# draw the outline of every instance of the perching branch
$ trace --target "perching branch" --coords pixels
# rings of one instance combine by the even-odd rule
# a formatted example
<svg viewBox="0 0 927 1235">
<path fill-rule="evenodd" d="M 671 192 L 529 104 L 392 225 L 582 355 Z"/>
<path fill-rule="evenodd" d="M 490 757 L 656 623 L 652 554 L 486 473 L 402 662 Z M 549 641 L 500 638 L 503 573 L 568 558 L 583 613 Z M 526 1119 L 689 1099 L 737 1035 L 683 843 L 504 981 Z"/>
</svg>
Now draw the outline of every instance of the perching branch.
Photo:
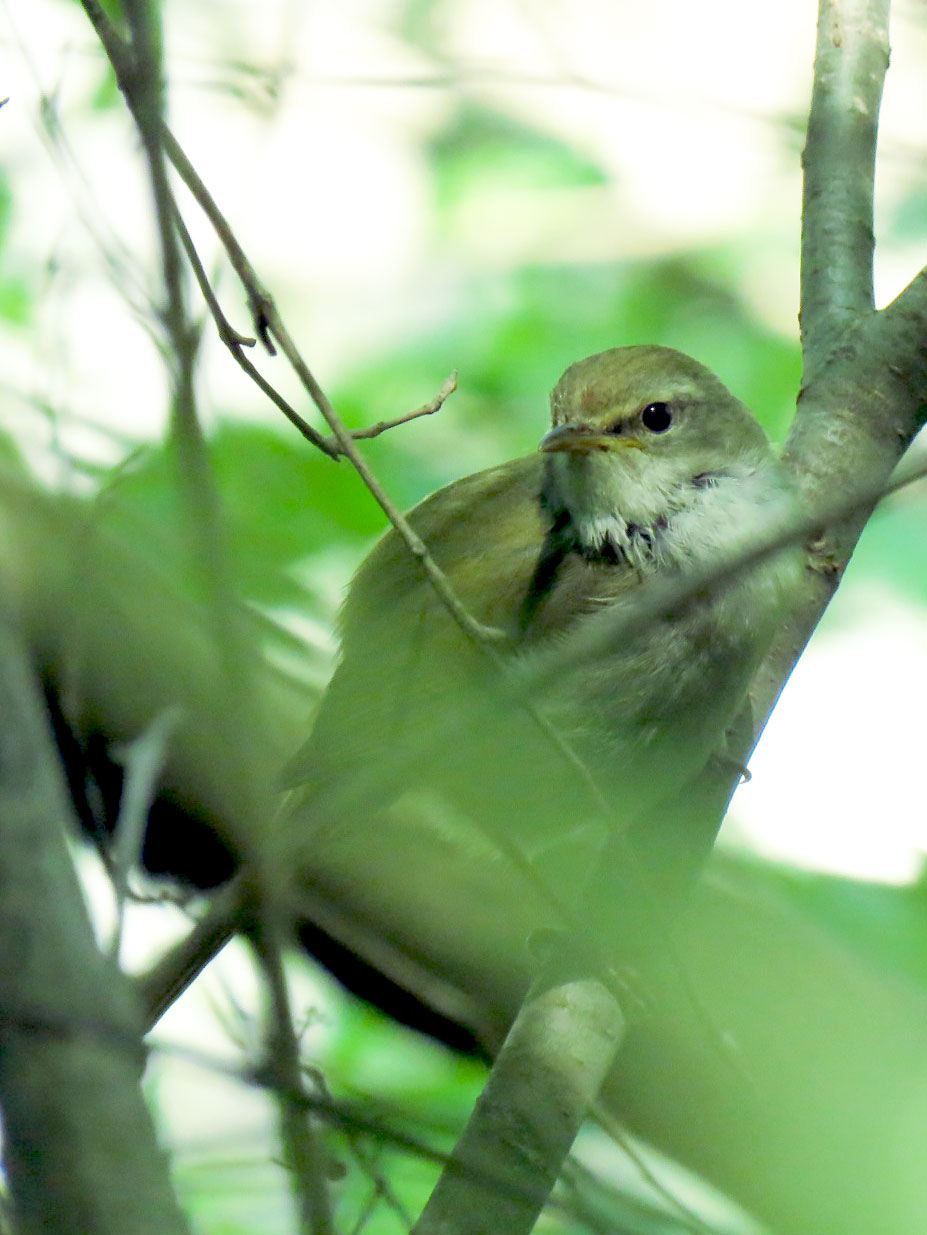
<svg viewBox="0 0 927 1235">
<path fill-rule="evenodd" d="M 624 1035 L 624 1018 L 615 994 L 592 972 L 560 967 L 557 962 L 537 980 L 524 1001 L 455 1150 L 414 1230 L 414 1235 L 497 1235 L 529 1235 L 544 1207 L 583 1120 L 607 1076 Z M 480 1176 L 486 1172 L 496 1177 L 487 1183 Z M 501 1189 L 495 1179 L 511 1184 L 510 1189 Z"/>
<path fill-rule="evenodd" d="M 894 304 L 877 313 L 872 308 L 872 200 L 874 155 L 882 84 L 887 65 L 889 0 L 820 0 L 815 78 L 804 163 L 806 188 L 802 248 L 802 339 L 805 370 L 798 408 L 784 454 L 807 510 L 838 503 L 845 494 L 872 492 L 874 498 L 923 423 L 927 394 L 927 307 L 922 278 L 916 279 Z M 758 729 L 830 600 L 872 508 L 865 504 L 826 528 L 808 544 L 808 569 L 800 602 L 763 667 L 755 687 Z"/>
<path fill-rule="evenodd" d="M 819 7 L 813 91 L 803 160 L 804 178 L 800 316 L 807 374 L 822 362 L 840 330 L 873 307 L 873 187 L 879 108 L 888 59 L 888 0 L 822 0 Z"/>
<path fill-rule="evenodd" d="M 807 216 L 803 236 L 802 318 L 807 380 L 786 455 L 810 510 L 828 506 L 837 522 L 815 538 L 805 589 L 795 615 L 764 664 L 753 690 L 754 722 L 743 750 L 746 759 L 782 686 L 828 602 L 866 520 L 899 457 L 922 424 L 927 403 L 927 320 L 910 309 L 887 311 L 881 319 L 872 317 L 872 189 L 878 109 L 887 58 L 888 0 L 821 0 L 814 92 L 805 160 Z M 472 1225 L 468 1216 L 488 1204 L 473 1188 L 453 1194 L 454 1181 L 445 1175 L 431 1203 L 440 1222 L 420 1228 L 462 1235 L 476 1230 L 521 1229 L 504 1224 Z M 500 1152 L 493 1116 L 478 1107 L 456 1153 L 469 1143 Z M 906 293 L 908 302 L 925 298 L 922 279 Z M 859 495 L 851 512 L 838 509 L 847 492 Z M 531 1147 L 544 1163 L 543 1137 L 539 1131 Z M 716 768 L 705 770 L 705 781 L 719 778 Z M 514 1085 L 509 1092 L 510 1109 L 517 1109 Z M 498 1059 L 507 1062 L 508 1039 Z M 454 1205 L 439 1204 L 448 1195 L 454 1195 Z M 739 778 L 730 774 L 729 792 Z"/>
</svg>

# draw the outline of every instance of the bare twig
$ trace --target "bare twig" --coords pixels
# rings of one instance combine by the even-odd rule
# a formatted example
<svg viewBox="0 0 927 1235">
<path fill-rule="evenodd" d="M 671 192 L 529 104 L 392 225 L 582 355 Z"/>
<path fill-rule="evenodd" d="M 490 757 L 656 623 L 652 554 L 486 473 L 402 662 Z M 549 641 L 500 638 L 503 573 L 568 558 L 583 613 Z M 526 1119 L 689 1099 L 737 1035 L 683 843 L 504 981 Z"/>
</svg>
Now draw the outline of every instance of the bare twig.
<svg viewBox="0 0 927 1235">
<path fill-rule="evenodd" d="M 458 375 L 456 369 L 445 379 L 436 395 L 429 401 L 411 412 L 392 420 L 379 422 L 369 428 L 351 431 L 351 435 L 354 440 L 365 440 L 372 439 L 387 431 L 421 417 L 434 414 L 440 410 L 449 396 L 457 389 Z"/>
<path fill-rule="evenodd" d="M 206 215 L 246 291 L 257 336 L 272 356 L 277 342 L 300 381 L 333 433 L 340 454 L 346 456 L 434 588 L 441 602 L 468 637 L 484 645 L 504 642 L 506 637 L 502 632 L 478 622 L 459 600 L 425 544 L 390 498 L 358 451 L 351 435 L 296 347 L 271 296 L 264 287 L 221 211 L 172 133 L 162 121 L 158 143 L 153 147 L 156 154 L 163 150 Z M 118 82 L 130 105 L 136 68 L 134 57 L 95 0 L 81 0 L 116 73 Z M 159 209 L 159 220 L 165 221 L 163 210 Z"/>
<path fill-rule="evenodd" d="M 255 346 L 256 340 L 235 330 L 224 313 L 210 284 L 201 260 L 179 211 L 175 206 L 175 223 L 198 285 L 216 325 L 220 339 L 227 348 L 236 362 L 268 399 L 279 409 L 306 440 L 335 460 L 338 456 L 338 451 L 325 437 L 317 432 L 289 403 L 264 376 L 245 353 L 244 349 Z"/>
<path fill-rule="evenodd" d="M 127 104 L 138 129 L 146 158 L 154 206 L 166 303 L 160 316 L 168 338 L 167 359 L 172 380 L 171 437 L 177 456 L 176 482 L 188 514 L 200 575 L 210 610 L 226 695 L 217 723 L 237 757 L 232 767 L 243 818 L 255 823 L 269 799 L 268 786 L 251 756 L 244 723 L 247 708 L 251 724 L 258 696 L 248 688 L 251 650 L 243 636 L 237 599 L 229 574 L 219 508 L 195 400 L 194 373 L 198 333 L 188 318 L 181 251 L 176 226 L 177 212 L 164 158 L 163 137 L 160 31 L 148 0 L 127 0 L 124 7 L 133 38 L 130 46 L 122 40 L 94 0 L 83 3 L 110 57 Z M 221 930 L 199 940 L 201 955 L 188 958 L 185 970 L 170 976 L 171 998 L 225 941 L 226 937 Z M 235 838 L 247 853 L 245 837 Z"/>
<path fill-rule="evenodd" d="M 241 878 L 237 877 L 217 892 L 204 915 L 188 935 L 169 951 L 149 970 L 135 979 L 142 1006 L 146 1033 L 152 1028 L 171 1005 L 188 987 L 211 960 L 219 953 L 241 924 L 242 910 Z"/>
<path fill-rule="evenodd" d="M 110 950 L 114 961 L 118 962 L 121 947 L 130 874 L 138 863 L 151 804 L 156 794 L 156 782 L 163 768 L 169 741 L 180 717 L 180 711 L 175 706 L 154 719 L 146 731 L 133 741 L 124 745 L 117 755 L 125 768 L 125 772 L 109 867 L 116 898 L 116 919 Z"/>
<path fill-rule="evenodd" d="M 175 207 L 175 221 L 183 245 L 198 285 L 216 325 L 220 339 L 246 374 L 283 414 L 305 439 L 335 460 L 341 457 L 342 452 L 336 440 L 319 434 L 292 406 L 266 378 L 245 353 L 244 349 L 254 347 L 256 338 L 243 335 L 233 327 L 221 307 L 179 210 Z M 434 414 L 440 410 L 449 396 L 457 389 L 457 374 L 455 370 L 445 381 L 432 399 L 418 408 L 392 420 L 381 421 L 369 428 L 350 430 L 353 440 L 373 439 L 392 429 L 424 416 Z"/>
<path fill-rule="evenodd" d="M 259 894 L 252 901 L 252 923 L 250 932 L 264 977 L 268 996 L 266 1071 L 278 1100 L 280 1137 L 300 1218 L 300 1229 L 304 1235 L 331 1235 L 333 1228 L 325 1176 L 324 1154 L 310 1110 L 299 1097 L 303 1088 L 299 1043 L 294 1031 L 288 990 L 282 961 L 277 913 L 266 897 Z"/>
<path fill-rule="evenodd" d="M 349 1103 L 338 1101 L 323 1093 L 312 1093 L 302 1085 L 286 1091 L 287 1098 L 294 1106 L 311 1113 L 343 1133 L 359 1137 L 368 1137 L 378 1143 L 471 1179 L 481 1187 L 504 1195 L 516 1201 L 530 1201 L 533 1192 L 489 1163 L 482 1166 L 455 1160 L 452 1154 L 435 1148 L 419 1138 L 369 1113 L 369 1103 Z M 198 1048 L 164 1041 L 152 1041 L 151 1050 L 172 1058 L 178 1058 L 249 1087 L 279 1094 L 283 1088 L 279 1079 L 263 1068 L 245 1070 Z M 550 1208 L 562 1209 L 555 1200 Z"/>
<path fill-rule="evenodd" d="M 655 1174 L 642 1154 L 637 1150 L 630 1136 L 601 1100 L 594 1105 L 593 1117 L 602 1130 L 631 1162 L 645 1183 L 673 1210 L 677 1220 L 696 1235 L 711 1235 L 711 1229 Z"/>
<path fill-rule="evenodd" d="M 344 1136 L 360 1169 L 371 1182 L 370 1213 L 375 1204 L 381 1200 L 392 1210 L 404 1228 L 409 1229 L 412 1225 L 412 1220 L 404 1205 L 391 1186 L 388 1179 L 378 1167 L 372 1154 L 366 1150 L 358 1134 L 349 1128 L 343 1128 Z M 303 1071 L 319 1094 L 329 1103 L 335 1102 L 323 1074 L 319 1069 L 304 1065 Z M 363 1224 L 360 1216 L 354 1230 L 360 1230 Z"/>
<path fill-rule="evenodd" d="M 441 602 L 467 637 L 483 647 L 508 641 L 505 634 L 476 620 L 459 600 L 444 573 L 437 564 L 427 546 L 386 492 L 357 448 L 349 431 L 319 385 L 290 336 L 274 302 L 267 296 L 262 305 L 262 319 L 267 333 L 274 338 L 333 433 L 341 454 L 346 456 L 431 584 Z"/>
<path fill-rule="evenodd" d="M 212 619 L 216 647 L 223 669 L 221 678 L 226 697 L 219 722 L 224 729 L 227 743 L 238 754 L 233 768 L 244 816 L 254 823 L 265 813 L 270 788 L 251 758 L 246 724 L 255 724 L 254 708 L 259 697 L 249 688 L 253 651 L 244 635 L 238 598 L 230 575 L 222 518 L 203 431 L 197 411 L 194 377 L 199 332 L 188 315 L 183 258 L 175 224 L 176 207 L 168 175 L 164 146 L 166 130 L 162 115 L 161 38 L 154 7 L 145 0 L 126 0 L 124 7 L 133 40 L 126 45 L 99 8 L 97 0 L 81 0 L 112 60 L 120 88 L 138 129 L 146 159 L 154 208 L 166 301 L 161 316 L 168 340 L 167 359 L 172 384 L 170 440 L 175 452 L 177 487 L 186 510 L 199 576 Z M 246 837 L 235 837 L 245 851 Z"/>
</svg>

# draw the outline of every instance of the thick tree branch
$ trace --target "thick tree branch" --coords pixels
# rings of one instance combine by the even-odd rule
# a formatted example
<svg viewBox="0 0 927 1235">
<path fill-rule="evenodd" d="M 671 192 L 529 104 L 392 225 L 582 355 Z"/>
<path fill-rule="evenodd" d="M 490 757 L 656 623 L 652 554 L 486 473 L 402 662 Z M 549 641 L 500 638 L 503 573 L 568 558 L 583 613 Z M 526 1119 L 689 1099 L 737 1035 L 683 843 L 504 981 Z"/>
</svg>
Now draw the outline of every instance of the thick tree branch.
<svg viewBox="0 0 927 1235">
<path fill-rule="evenodd" d="M 871 505 L 862 500 L 809 540 L 803 591 L 792 615 L 757 674 L 751 694 L 754 713 L 752 743 L 758 737 L 782 687 L 834 593 L 881 488 L 887 485 L 892 469 L 924 423 L 927 398 L 927 281 L 922 272 L 892 305 L 875 314 L 872 293 L 874 163 L 881 93 L 889 56 L 888 33 L 889 0 L 820 0 L 813 94 L 804 159 L 805 182 L 802 245 L 801 315 L 804 374 L 797 410 L 784 455 L 807 510 L 837 507 L 847 494 L 873 495 Z"/>
<path fill-rule="evenodd" d="M 64 839 L 70 809 L 39 695 L 18 638 L 4 621 L 0 626 L 0 845 L 0 951 L 4 959 L 3 993 L 0 999 L 0 1095 L 3 1111 L 6 1168 L 22 1235 L 146 1235 L 150 1232 L 181 1235 L 188 1229 L 169 1185 L 166 1167 L 139 1086 L 143 1057 L 140 1022 L 127 980 L 98 952 Z"/>
<path fill-rule="evenodd" d="M 533 1229 L 589 1107 L 595 1100 L 623 1039 L 625 1022 L 615 995 L 594 973 L 552 971 L 539 978 L 522 1004 L 454 1154 L 415 1227 L 415 1235 L 497 1235 L 527 1235 Z"/>
<path fill-rule="evenodd" d="M 888 0 L 820 0 L 813 90 L 804 157 L 804 184 L 801 295 L 801 322 L 807 372 L 820 363 L 841 327 L 873 306 L 873 186 L 879 107 L 888 58 Z"/>
<path fill-rule="evenodd" d="M 826 606 L 868 516 L 901 453 L 922 424 L 927 392 L 923 320 L 915 309 L 897 308 L 879 319 L 872 314 L 872 190 L 879 101 L 887 62 L 887 0 L 821 0 L 814 94 L 805 159 L 805 226 L 803 235 L 802 320 L 806 363 L 803 396 L 785 457 L 812 512 L 815 534 L 821 527 L 819 511 L 826 506 L 827 527 L 813 538 L 805 587 L 794 616 L 761 671 L 753 691 L 754 723 L 745 729 L 744 757 L 752 747 L 784 682 Z M 496 1229 L 506 1224 L 470 1225 L 460 1215 L 488 1209 L 490 1198 L 481 1200 L 446 1173 L 429 1206 L 442 1219 L 431 1229 L 423 1218 L 421 1229 L 461 1232 Z M 455 1153 L 463 1156 L 465 1145 L 480 1146 L 480 1152 L 500 1152 L 492 1118 L 478 1109 Z M 728 797 L 737 778 L 707 768 L 700 788 L 708 800 Z M 507 1066 L 500 1081 L 509 1113 L 517 1107 L 517 1089 Z M 782 543 L 792 543 L 802 530 L 800 523 L 786 533 Z M 839 509 L 847 494 L 855 494 L 850 510 Z M 440 1198 L 456 1193 L 454 1206 L 444 1207 Z M 908 300 L 920 299 L 921 287 L 916 281 Z M 508 1039 L 496 1065 L 507 1061 Z M 582 1029 L 582 1016 L 574 1022 L 574 1030 Z"/>
</svg>

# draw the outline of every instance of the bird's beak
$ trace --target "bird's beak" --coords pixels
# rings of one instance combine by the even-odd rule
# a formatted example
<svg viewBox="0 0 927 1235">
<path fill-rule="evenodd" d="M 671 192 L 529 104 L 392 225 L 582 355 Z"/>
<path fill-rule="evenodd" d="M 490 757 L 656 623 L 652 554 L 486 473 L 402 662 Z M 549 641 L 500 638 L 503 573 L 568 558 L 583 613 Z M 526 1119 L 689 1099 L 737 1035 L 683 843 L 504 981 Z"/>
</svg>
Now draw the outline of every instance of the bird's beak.
<svg viewBox="0 0 927 1235">
<path fill-rule="evenodd" d="M 604 434 L 601 430 L 588 425 L 571 423 L 565 423 L 555 427 L 542 438 L 539 444 L 539 451 L 547 453 L 570 452 L 576 454 L 587 454 L 610 451 L 620 446 L 629 446 L 634 444 L 633 439 Z"/>
</svg>

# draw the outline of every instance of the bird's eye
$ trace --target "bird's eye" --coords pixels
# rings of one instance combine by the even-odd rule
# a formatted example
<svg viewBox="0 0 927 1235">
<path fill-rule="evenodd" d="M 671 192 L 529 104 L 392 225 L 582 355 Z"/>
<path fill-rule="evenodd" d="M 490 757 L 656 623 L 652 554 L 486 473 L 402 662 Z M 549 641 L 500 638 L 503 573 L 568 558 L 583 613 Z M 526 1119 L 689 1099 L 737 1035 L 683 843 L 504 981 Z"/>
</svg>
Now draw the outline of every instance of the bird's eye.
<svg viewBox="0 0 927 1235">
<path fill-rule="evenodd" d="M 645 407 L 641 413 L 641 422 L 649 431 L 659 434 L 666 432 L 672 424 L 673 416 L 670 408 L 665 402 L 655 402 Z"/>
</svg>

